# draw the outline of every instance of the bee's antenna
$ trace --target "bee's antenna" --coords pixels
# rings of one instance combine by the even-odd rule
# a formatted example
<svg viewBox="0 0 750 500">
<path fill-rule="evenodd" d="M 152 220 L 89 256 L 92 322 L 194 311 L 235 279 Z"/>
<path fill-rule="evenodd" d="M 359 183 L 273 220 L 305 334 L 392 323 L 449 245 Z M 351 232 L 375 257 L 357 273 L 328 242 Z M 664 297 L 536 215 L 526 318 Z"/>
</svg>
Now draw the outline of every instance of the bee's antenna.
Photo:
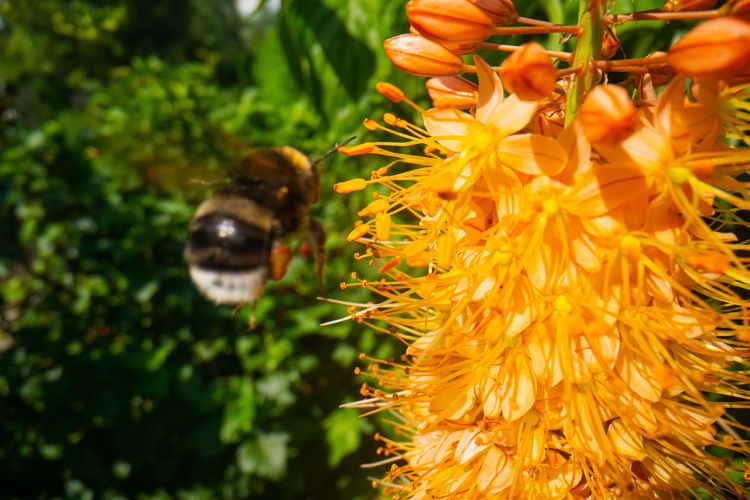
<svg viewBox="0 0 750 500">
<path fill-rule="evenodd" d="M 356 135 L 354 135 L 335 145 L 327 151 L 320 157 L 313 161 L 313 166 L 317 166 L 321 162 L 335 152 L 341 147 L 356 139 Z"/>
</svg>

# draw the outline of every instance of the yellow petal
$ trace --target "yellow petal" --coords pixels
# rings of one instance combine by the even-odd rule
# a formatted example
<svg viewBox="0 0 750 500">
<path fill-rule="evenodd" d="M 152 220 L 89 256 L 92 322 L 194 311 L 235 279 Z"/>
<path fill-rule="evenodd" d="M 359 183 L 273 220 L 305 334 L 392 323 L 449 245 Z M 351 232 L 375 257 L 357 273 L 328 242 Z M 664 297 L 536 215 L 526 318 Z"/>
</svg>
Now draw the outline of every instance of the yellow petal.
<svg viewBox="0 0 750 500">
<path fill-rule="evenodd" d="M 495 112 L 504 101 L 504 96 L 502 84 L 498 75 L 485 61 L 478 56 L 474 56 L 474 60 L 476 67 L 479 87 L 476 111 L 476 119 L 483 123 L 488 123 L 489 118 L 493 116 Z"/>
<path fill-rule="evenodd" d="M 509 421 L 514 421 L 526 414 L 533 405 L 535 400 L 535 390 L 536 382 L 529 363 L 524 353 L 520 354 L 515 357 L 515 362 L 507 374 L 503 384 L 504 392 L 501 403 L 502 411 L 503 416 Z"/>
<path fill-rule="evenodd" d="M 432 108 L 422 114 L 423 124 L 432 137 L 448 149 L 455 152 L 461 151 L 464 140 L 464 138 L 471 136 L 469 124 L 475 121 L 471 115 L 452 108 Z"/>
<path fill-rule="evenodd" d="M 500 160 L 503 164 L 520 172 L 533 175 L 543 175 L 553 176 L 561 172 L 567 163 L 567 155 L 558 142 L 551 138 L 535 134 L 517 134 L 502 139 L 498 145 L 498 153 Z"/>
<path fill-rule="evenodd" d="M 616 452 L 621 455 L 633 460 L 639 461 L 644 459 L 647 455 L 643 443 L 643 437 L 633 428 L 624 423 L 622 419 L 618 418 L 611 423 L 608 429 L 607 434 Z"/>
</svg>

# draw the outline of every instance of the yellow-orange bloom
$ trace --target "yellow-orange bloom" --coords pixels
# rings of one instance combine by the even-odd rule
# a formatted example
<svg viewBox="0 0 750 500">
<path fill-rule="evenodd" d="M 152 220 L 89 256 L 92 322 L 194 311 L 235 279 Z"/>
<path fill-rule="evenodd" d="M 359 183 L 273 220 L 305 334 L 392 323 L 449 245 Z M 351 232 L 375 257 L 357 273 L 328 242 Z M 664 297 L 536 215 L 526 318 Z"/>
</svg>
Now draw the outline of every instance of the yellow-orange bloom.
<svg viewBox="0 0 750 500">
<path fill-rule="evenodd" d="M 525 101 L 515 93 L 506 96 L 497 70 L 475 55 L 476 87 L 454 76 L 429 82 L 428 88 L 446 101 L 421 113 L 421 127 L 388 113 L 381 124 L 368 119 L 368 130 L 386 130 L 405 141 L 367 143 L 365 148 L 390 160 L 366 180 L 337 184 L 340 193 L 377 185 L 375 199 L 362 209 L 348 239 L 365 245 L 357 258 L 369 261 L 376 279 L 355 277 L 343 287 L 362 286 L 379 297 L 378 303 L 350 304 L 349 317 L 395 337 L 408 346 L 402 358 L 370 361 L 359 407 L 393 412 L 396 439 L 378 435 L 386 470 L 380 486 L 394 498 L 531 498 L 664 498 L 707 495 L 718 498 L 744 495 L 741 486 L 727 475 L 747 472 L 738 459 L 750 454 L 732 410 L 750 408 L 750 373 L 744 361 L 750 356 L 749 248 L 742 213 L 750 210 L 749 86 L 716 79 L 725 70 L 706 72 L 688 93 L 684 78 L 653 70 L 667 85 L 659 94 L 654 85 L 635 102 L 621 86 L 595 85 L 576 117 L 563 128 L 539 125 L 564 115 L 566 108 L 542 91 Z M 670 63 L 686 55 L 692 39 L 670 52 Z M 737 455 L 731 463 L 718 455 Z"/>
</svg>

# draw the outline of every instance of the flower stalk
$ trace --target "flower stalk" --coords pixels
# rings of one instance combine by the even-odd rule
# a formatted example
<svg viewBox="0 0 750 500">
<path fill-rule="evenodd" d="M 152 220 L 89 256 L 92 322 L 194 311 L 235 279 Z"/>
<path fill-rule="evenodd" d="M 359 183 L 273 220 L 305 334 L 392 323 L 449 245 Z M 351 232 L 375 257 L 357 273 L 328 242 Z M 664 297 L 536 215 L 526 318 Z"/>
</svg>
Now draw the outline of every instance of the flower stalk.
<svg viewBox="0 0 750 500">
<path fill-rule="evenodd" d="M 572 66 L 581 70 L 573 81 L 571 90 L 568 95 L 567 100 L 566 127 L 570 124 L 582 104 L 585 97 L 597 82 L 598 76 L 595 63 L 601 56 L 602 41 L 604 34 L 604 20 L 603 16 L 605 4 L 602 0 L 579 0 L 579 34 L 577 38 L 576 46 L 572 61 Z"/>
</svg>

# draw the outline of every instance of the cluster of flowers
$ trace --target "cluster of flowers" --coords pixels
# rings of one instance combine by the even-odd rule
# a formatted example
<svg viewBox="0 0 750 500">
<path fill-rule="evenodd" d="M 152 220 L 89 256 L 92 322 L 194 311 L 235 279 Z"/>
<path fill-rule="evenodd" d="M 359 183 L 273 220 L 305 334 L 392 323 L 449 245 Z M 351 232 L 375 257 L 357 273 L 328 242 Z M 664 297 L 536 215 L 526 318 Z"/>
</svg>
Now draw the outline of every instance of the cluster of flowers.
<svg viewBox="0 0 750 500">
<path fill-rule="evenodd" d="M 426 83 L 434 108 L 421 111 L 422 127 L 389 114 L 364 124 L 400 139 L 341 148 L 348 155 L 377 154 L 392 159 L 368 179 L 354 179 L 334 185 L 341 194 L 374 186 L 372 200 L 348 237 L 366 246 L 357 258 L 370 260 L 380 275 L 368 280 L 355 276 L 341 287 L 365 286 L 381 298 L 375 304 L 350 304 L 349 317 L 399 338 L 407 347 L 402 359 L 370 360 L 358 407 L 392 411 L 394 437 L 378 436 L 387 471 L 379 483 L 392 498 L 468 498 L 671 497 L 682 493 L 742 496 L 742 475 L 748 447 L 734 412 L 748 408 L 750 320 L 749 224 L 750 196 L 750 29 L 745 2 L 729 3 L 720 9 L 695 11 L 716 2 L 669 2 L 661 11 L 609 16 L 600 0 L 583 1 L 579 26 L 561 26 L 519 17 L 511 0 L 410 0 L 406 10 L 414 32 L 385 41 L 386 52 L 395 65 L 415 75 L 432 77 Z M 665 52 L 640 59 L 612 60 L 616 24 L 644 19 L 701 19 L 705 19 Z M 533 42 L 517 47 L 488 43 L 488 36 L 526 33 L 562 33 L 577 37 L 576 53 L 550 52 Z M 462 57 L 481 49 L 513 52 L 498 69 L 475 54 L 471 65 Z M 381 83 L 378 90 L 393 101 L 411 103 L 396 87 Z M 628 73 L 618 84 L 606 83 L 611 72 Z M 458 76 L 475 72 L 476 83 Z"/>
</svg>

